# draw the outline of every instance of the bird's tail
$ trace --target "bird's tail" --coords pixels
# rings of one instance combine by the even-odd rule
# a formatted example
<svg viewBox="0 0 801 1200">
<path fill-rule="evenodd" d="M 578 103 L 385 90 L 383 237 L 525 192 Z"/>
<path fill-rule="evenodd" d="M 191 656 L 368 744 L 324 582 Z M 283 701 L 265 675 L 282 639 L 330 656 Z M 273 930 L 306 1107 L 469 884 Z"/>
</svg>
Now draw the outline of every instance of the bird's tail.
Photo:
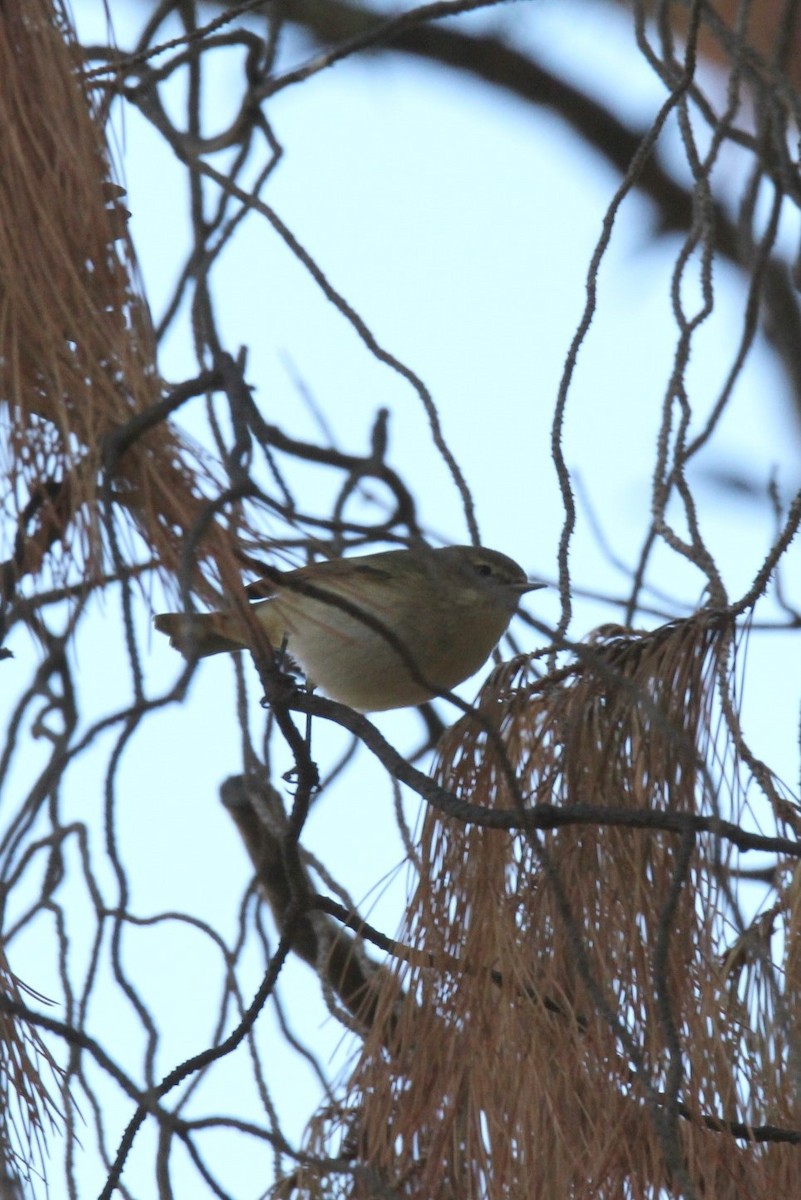
<svg viewBox="0 0 801 1200">
<path fill-rule="evenodd" d="M 202 657 L 224 652 L 238 651 L 248 644 L 241 624 L 233 613 L 212 612 L 203 614 L 169 613 L 157 615 L 154 619 L 155 629 L 169 636 L 171 645 L 187 658 Z"/>
</svg>

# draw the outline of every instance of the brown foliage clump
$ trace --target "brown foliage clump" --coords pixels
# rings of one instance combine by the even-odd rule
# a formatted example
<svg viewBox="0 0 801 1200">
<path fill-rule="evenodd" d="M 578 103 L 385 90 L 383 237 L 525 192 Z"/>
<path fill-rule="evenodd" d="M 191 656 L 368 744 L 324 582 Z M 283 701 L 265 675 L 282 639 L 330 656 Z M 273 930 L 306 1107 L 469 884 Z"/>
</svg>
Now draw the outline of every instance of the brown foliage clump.
<svg viewBox="0 0 801 1200">
<path fill-rule="evenodd" d="M 720 815 L 737 819 L 745 804 L 736 741 L 715 703 L 716 691 L 731 679 L 732 622 L 705 614 L 642 636 L 615 628 L 580 649 L 576 666 L 535 679 L 526 660 L 499 670 L 480 700 L 481 720 L 467 714 L 447 733 L 441 748 L 439 780 L 462 800 L 508 814 L 510 829 L 490 828 L 427 812 L 420 851 L 421 875 L 409 912 L 405 940 L 413 948 L 400 963 L 348 1087 L 348 1101 L 313 1125 L 313 1147 L 347 1158 L 347 1181 L 335 1191 L 336 1170 L 306 1172 L 306 1196 L 404 1196 L 428 1200 L 648 1196 L 663 1194 L 721 1198 L 789 1196 L 797 1179 L 798 1148 L 780 1131 L 797 1128 L 801 1114 L 791 1072 L 782 1067 L 794 1042 L 800 978 L 794 949 L 780 986 L 771 970 L 764 917 L 738 939 L 726 884 L 733 858 L 733 845 L 714 830 Z M 797 887 L 784 897 L 790 925 L 797 923 Z"/>
<path fill-rule="evenodd" d="M 17 1179 L 21 1169 L 26 1175 L 37 1159 L 43 1159 L 47 1125 L 57 1123 L 61 1113 L 58 1101 L 53 1096 L 53 1087 L 45 1082 L 45 1071 L 60 1086 L 61 1074 L 49 1052 L 34 1028 L 6 1008 L 0 1008 L 0 1153 L 0 1195 L 11 1195 L 12 1191 L 5 1192 L 3 1185 L 12 1186 L 11 1181 Z M 0 945 L 0 993 L 6 1003 L 19 1007 L 25 1006 L 31 997 L 42 1003 L 45 999 L 28 989 L 11 971 L 4 950 Z"/>
<path fill-rule="evenodd" d="M 164 421 L 148 422 L 131 437 L 131 420 L 142 418 L 162 396 L 148 311 L 134 285 L 135 268 L 118 187 L 112 183 L 101 122 L 80 79 L 80 57 L 61 6 L 42 0 L 5 4 L 0 29 L 0 124 L 3 130 L 0 178 L 0 400 L 3 404 L 1 437 L 6 527 L 16 528 L 15 545 L 6 547 L 5 591 L 24 575 L 39 573 L 45 563 L 60 577 L 74 567 L 85 582 L 97 578 L 107 562 L 112 515 L 125 514 L 114 529 L 143 537 L 146 549 L 167 574 L 179 568 L 181 541 L 207 507 L 201 492 L 206 470 Z"/>
</svg>

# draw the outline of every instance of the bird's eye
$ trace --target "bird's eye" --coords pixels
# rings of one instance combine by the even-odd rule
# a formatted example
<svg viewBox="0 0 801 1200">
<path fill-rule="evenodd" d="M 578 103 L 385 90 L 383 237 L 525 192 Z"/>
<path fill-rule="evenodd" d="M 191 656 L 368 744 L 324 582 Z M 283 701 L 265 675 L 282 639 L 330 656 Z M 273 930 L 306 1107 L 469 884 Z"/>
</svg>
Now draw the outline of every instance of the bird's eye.
<svg viewBox="0 0 801 1200">
<path fill-rule="evenodd" d="M 492 567 L 486 563 L 477 563 L 475 569 L 477 574 L 483 577 L 491 577 L 493 573 Z"/>
</svg>

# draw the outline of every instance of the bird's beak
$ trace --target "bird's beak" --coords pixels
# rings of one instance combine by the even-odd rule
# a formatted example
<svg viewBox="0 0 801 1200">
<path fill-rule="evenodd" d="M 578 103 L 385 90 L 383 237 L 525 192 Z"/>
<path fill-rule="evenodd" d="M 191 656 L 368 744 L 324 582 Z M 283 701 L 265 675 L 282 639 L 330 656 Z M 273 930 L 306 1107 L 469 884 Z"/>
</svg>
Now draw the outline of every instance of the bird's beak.
<svg viewBox="0 0 801 1200">
<path fill-rule="evenodd" d="M 521 595 L 529 592 L 547 587 L 549 585 L 543 581 L 532 580 L 517 584 L 512 585 L 514 590 L 519 592 Z"/>
</svg>

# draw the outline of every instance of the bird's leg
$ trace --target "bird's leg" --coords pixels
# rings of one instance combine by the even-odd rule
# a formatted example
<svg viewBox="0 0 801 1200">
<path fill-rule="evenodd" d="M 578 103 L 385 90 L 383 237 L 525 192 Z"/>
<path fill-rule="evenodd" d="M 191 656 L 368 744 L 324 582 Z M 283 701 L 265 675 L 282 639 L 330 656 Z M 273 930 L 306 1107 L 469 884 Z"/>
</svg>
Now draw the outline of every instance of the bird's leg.
<svg viewBox="0 0 801 1200">
<path fill-rule="evenodd" d="M 311 745 L 312 723 L 312 715 L 309 711 L 306 715 L 305 743 L 308 756 L 311 760 Z M 315 685 L 306 678 L 306 689 L 310 695 L 315 691 Z"/>
<path fill-rule="evenodd" d="M 308 757 L 308 761 L 311 762 L 312 758 L 311 748 L 312 744 L 312 714 L 307 712 L 304 739 L 304 744 L 306 753 Z M 290 768 L 282 777 L 286 782 L 291 783 L 295 782 L 298 776 L 298 772 L 297 768 Z M 305 689 L 310 695 L 315 689 L 315 685 L 306 679 L 305 685 Z"/>
<path fill-rule="evenodd" d="M 262 698 L 260 703 L 263 708 L 270 707 L 273 702 L 288 698 L 298 690 L 296 678 L 298 671 L 287 652 L 288 638 L 285 634 L 280 645 L 273 649 L 273 660 L 269 668 L 269 679 L 272 685 L 268 691 Z"/>
<path fill-rule="evenodd" d="M 285 633 L 280 645 L 275 652 L 274 673 L 283 681 L 289 682 L 289 673 L 286 668 L 288 637 Z M 311 749 L 312 715 L 307 712 L 304 739 L 304 747 L 308 762 L 312 762 Z M 299 773 L 298 768 L 294 767 L 289 769 L 282 777 L 285 781 L 291 784 L 297 780 Z M 305 689 L 310 693 L 314 691 L 314 685 L 306 678 L 305 683 Z M 268 707 L 271 702 L 270 696 L 263 696 L 261 703 L 262 707 Z M 298 691 L 297 685 L 295 685 L 292 691 Z"/>
</svg>

